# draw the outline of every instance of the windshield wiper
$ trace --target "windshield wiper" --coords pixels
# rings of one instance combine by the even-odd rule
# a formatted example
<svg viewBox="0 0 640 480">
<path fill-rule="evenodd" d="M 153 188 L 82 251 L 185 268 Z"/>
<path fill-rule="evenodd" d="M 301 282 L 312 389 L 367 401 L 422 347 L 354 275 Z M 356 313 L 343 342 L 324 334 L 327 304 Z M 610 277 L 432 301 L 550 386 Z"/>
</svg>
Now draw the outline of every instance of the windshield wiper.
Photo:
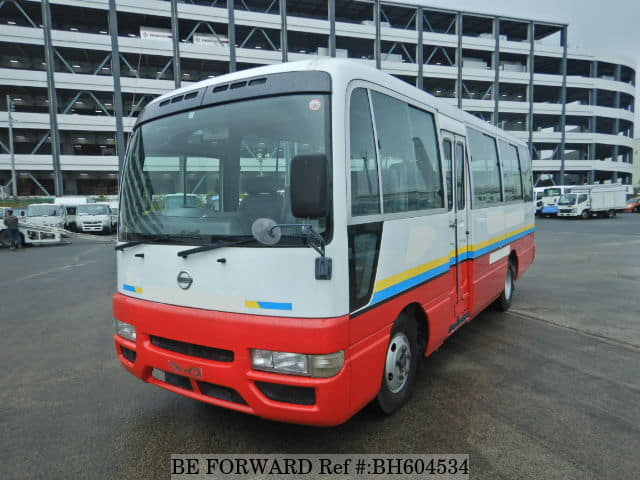
<svg viewBox="0 0 640 480">
<path fill-rule="evenodd" d="M 202 246 L 190 249 L 180 251 L 176 254 L 180 257 L 185 258 L 192 254 L 213 250 L 224 247 L 233 246 L 255 242 L 256 239 L 250 238 L 231 242 L 223 242 L 207 245 Z"/>
<path fill-rule="evenodd" d="M 180 240 L 201 240 L 202 237 L 194 235 L 166 235 L 148 236 L 150 237 L 143 240 L 139 240 L 127 242 L 119 245 L 115 247 L 115 250 L 123 250 L 127 248 L 136 246 L 141 244 L 150 243 L 155 243 L 162 242 L 179 239 Z"/>
</svg>

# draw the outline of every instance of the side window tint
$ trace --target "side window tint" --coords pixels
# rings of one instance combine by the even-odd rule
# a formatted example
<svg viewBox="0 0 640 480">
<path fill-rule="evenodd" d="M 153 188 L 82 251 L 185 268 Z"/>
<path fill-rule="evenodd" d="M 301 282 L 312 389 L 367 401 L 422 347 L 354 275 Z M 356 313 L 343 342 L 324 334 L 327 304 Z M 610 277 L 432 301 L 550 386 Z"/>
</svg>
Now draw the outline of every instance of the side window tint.
<svg viewBox="0 0 640 480">
<path fill-rule="evenodd" d="M 404 212 L 444 207 L 444 201 L 438 144 L 433 115 L 410 106 L 406 103 L 383 94 L 371 92 L 379 142 L 384 208 L 385 213 Z"/>
<path fill-rule="evenodd" d="M 376 214 L 380 212 L 379 185 L 377 164 L 370 107 L 367 93 L 365 89 L 359 88 L 354 90 L 351 96 L 350 111 L 350 160 L 352 216 Z"/>
<path fill-rule="evenodd" d="M 445 171 L 445 179 L 447 187 L 447 204 L 450 211 L 453 207 L 453 190 L 452 167 L 452 144 L 450 140 L 446 139 L 443 142 L 444 167 Z"/>
<path fill-rule="evenodd" d="M 471 168 L 473 179 L 473 206 L 477 208 L 499 204 L 502 200 L 501 185 L 501 176 L 499 167 L 496 140 L 492 137 L 469 127 L 469 138 L 471 162 Z"/>
<path fill-rule="evenodd" d="M 456 189 L 457 209 L 462 211 L 465 207 L 465 162 L 464 147 L 462 143 L 456 143 L 455 155 L 456 175 Z"/>
<path fill-rule="evenodd" d="M 519 156 L 522 176 L 522 180 L 524 199 L 525 202 L 532 201 L 533 199 L 533 183 L 531 166 L 531 162 L 529 153 L 527 149 L 519 146 Z"/>
<path fill-rule="evenodd" d="M 349 264 L 350 276 L 349 274 L 350 311 L 354 311 L 368 303 L 372 294 L 376 271 L 382 230 L 382 222 L 357 225 L 348 226 Z"/>
<path fill-rule="evenodd" d="M 518 156 L 518 152 L 516 147 L 502 140 L 499 141 L 500 149 L 500 156 L 502 164 L 503 174 L 505 202 L 506 201 L 522 200 L 523 197 L 522 192 L 523 191 L 521 181 L 522 177 L 520 169 L 520 164 Z"/>
</svg>

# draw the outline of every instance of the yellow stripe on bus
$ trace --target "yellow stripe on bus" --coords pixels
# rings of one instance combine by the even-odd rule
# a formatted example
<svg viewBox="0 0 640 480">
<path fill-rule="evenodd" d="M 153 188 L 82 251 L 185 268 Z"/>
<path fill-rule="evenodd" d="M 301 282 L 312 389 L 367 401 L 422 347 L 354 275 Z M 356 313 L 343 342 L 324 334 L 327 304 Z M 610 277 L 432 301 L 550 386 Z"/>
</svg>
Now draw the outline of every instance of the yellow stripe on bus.
<svg viewBox="0 0 640 480">
<path fill-rule="evenodd" d="M 429 262 L 376 282 L 374 289 L 374 293 L 384 290 L 397 284 L 443 265 L 450 262 L 451 258 L 456 258 L 456 251 L 451 249 L 449 256 Z M 535 227 L 535 223 L 508 233 L 474 245 L 461 247 L 457 253 L 458 256 L 468 252 L 471 252 L 482 249 Z"/>
</svg>

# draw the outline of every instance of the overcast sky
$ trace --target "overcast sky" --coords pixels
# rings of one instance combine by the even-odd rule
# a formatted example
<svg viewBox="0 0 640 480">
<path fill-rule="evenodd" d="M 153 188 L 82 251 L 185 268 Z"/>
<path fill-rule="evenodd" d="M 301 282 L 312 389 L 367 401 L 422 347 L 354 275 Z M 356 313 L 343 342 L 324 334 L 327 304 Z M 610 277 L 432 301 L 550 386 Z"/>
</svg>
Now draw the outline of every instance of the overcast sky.
<svg viewBox="0 0 640 480">
<path fill-rule="evenodd" d="M 528 18 L 568 24 L 569 46 L 605 53 L 610 52 L 614 54 L 623 55 L 635 60 L 636 65 L 640 65 L 640 0 L 405 0 L 407 3 L 458 10 L 466 10 L 507 16 Z M 636 93 L 636 121 L 640 123 L 640 99 Z M 636 76 L 640 80 L 640 67 L 637 67 Z M 635 130 L 640 130 L 638 125 Z"/>
</svg>

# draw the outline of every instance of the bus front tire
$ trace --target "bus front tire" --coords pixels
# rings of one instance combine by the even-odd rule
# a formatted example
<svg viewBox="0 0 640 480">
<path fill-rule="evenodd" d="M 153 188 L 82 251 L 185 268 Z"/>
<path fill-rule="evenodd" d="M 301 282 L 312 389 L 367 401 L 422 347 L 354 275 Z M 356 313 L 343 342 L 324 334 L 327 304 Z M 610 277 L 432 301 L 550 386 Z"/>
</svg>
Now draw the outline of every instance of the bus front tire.
<svg viewBox="0 0 640 480">
<path fill-rule="evenodd" d="M 410 396 L 412 387 L 415 380 L 419 357 L 417 335 L 417 325 L 413 318 L 404 311 L 398 318 L 393 326 L 387 351 L 381 388 L 377 396 L 377 403 L 379 408 L 386 416 L 393 413 L 406 403 Z"/>
<path fill-rule="evenodd" d="M 495 307 L 498 311 L 505 312 L 510 308 L 515 290 L 515 279 L 517 274 L 515 265 L 513 261 L 510 261 L 507 270 L 505 280 L 505 286 L 500 296 L 495 303 Z"/>
</svg>

